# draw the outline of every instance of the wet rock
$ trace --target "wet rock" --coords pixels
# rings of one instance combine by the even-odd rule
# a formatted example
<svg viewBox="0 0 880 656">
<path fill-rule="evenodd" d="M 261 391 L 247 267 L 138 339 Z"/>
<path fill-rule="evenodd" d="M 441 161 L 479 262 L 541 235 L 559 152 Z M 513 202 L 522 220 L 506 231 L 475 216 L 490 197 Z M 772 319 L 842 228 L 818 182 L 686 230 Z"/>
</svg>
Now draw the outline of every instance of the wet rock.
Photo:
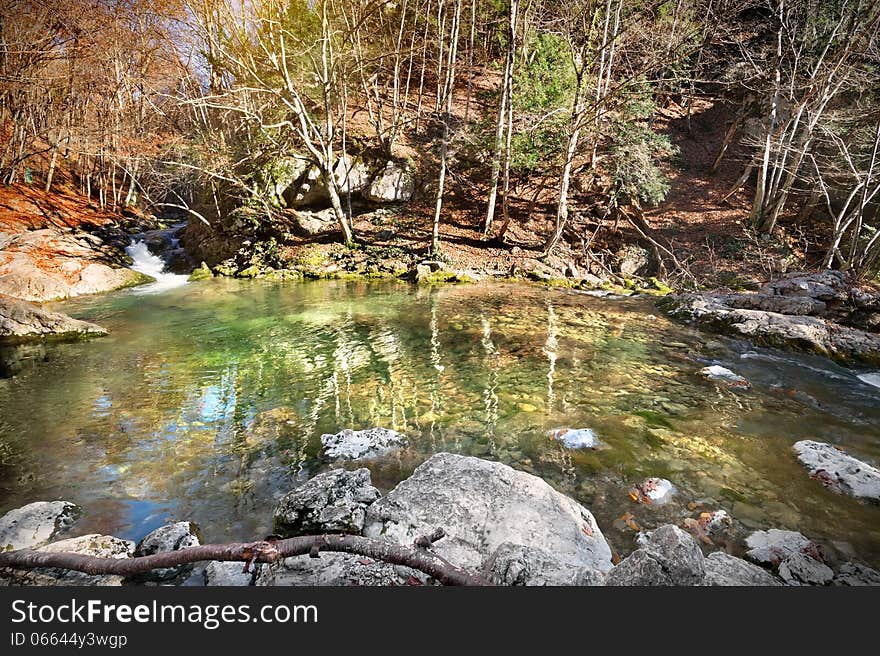
<svg viewBox="0 0 880 656">
<path fill-rule="evenodd" d="M 123 577 L 116 575 L 91 575 L 66 569 L 52 568 L 38 568 L 30 570 L 17 570 L 3 567 L 0 571 L 0 584 L 11 585 L 46 586 L 118 586 L 123 584 Z M 127 558 L 132 556 L 135 543 L 112 536 L 91 534 L 51 543 L 38 548 L 37 551 L 50 552 L 67 552 L 105 558 Z"/>
<path fill-rule="evenodd" d="M 832 569 L 813 557 L 803 553 L 794 553 L 785 557 L 779 565 L 778 572 L 781 579 L 790 585 L 826 585 L 831 581 L 834 575 Z"/>
<path fill-rule="evenodd" d="M 408 202 L 413 196 L 415 189 L 415 173 L 409 165 L 389 160 L 382 169 L 363 192 L 364 197 L 372 202 L 381 203 Z"/>
<path fill-rule="evenodd" d="M 252 565 L 249 572 L 244 573 L 244 563 L 240 562 L 216 561 L 210 561 L 204 570 L 205 586 L 236 586 L 236 587 L 253 585 L 256 574 L 262 566 L 262 564 L 256 564 Z"/>
<path fill-rule="evenodd" d="M 81 512 L 81 508 L 70 501 L 41 501 L 28 504 L 22 507 L 11 510 L 0 518 L 0 550 L 6 551 L 30 548 L 34 548 L 46 543 L 69 528 Z"/>
<path fill-rule="evenodd" d="M 701 512 L 697 518 L 685 518 L 682 525 L 697 539 L 707 544 L 715 544 L 713 538 L 723 540 L 729 537 L 728 534 L 731 530 L 733 525 L 732 518 L 724 509 L 711 512 Z"/>
<path fill-rule="evenodd" d="M 796 442 L 793 447 L 799 459 L 810 471 L 810 475 L 834 491 L 844 493 L 857 498 L 880 500 L 880 470 L 849 455 L 830 444 L 807 440 Z"/>
<path fill-rule="evenodd" d="M 198 263 L 184 248 L 174 248 L 166 252 L 163 256 L 165 263 L 165 269 L 170 272 L 181 275 L 191 274 L 194 268 Z"/>
<path fill-rule="evenodd" d="M 761 345 L 813 352 L 844 361 L 859 361 L 869 363 L 880 363 L 880 335 L 847 325 L 863 326 L 864 322 L 851 321 L 854 315 L 865 311 L 854 312 L 849 299 L 857 297 L 856 290 L 842 283 L 839 272 L 821 272 L 817 274 L 797 274 L 767 284 L 759 293 L 734 294 L 723 292 L 686 293 L 667 297 L 661 303 L 672 316 L 718 332 L 745 337 Z"/>
<path fill-rule="evenodd" d="M 819 555 L 816 546 L 807 538 L 798 532 L 776 529 L 755 531 L 746 538 L 746 545 L 749 549 L 745 556 L 756 563 L 771 566 L 777 566 L 788 556 L 803 553 Z"/>
<path fill-rule="evenodd" d="M 575 501 L 557 492 L 541 479 L 500 463 L 441 452 L 431 457 L 387 495 L 368 507 L 364 531 L 365 536 L 390 540 L 409 545 L 418 536 L 429 534 L 438 527 L 443 527 L 448 535 L 434 546 L 434 551 L 458 566 L 479 571 L 485 560 L 504 542 L 542 549 L 567 566 L 577 570 L 584 568 L 603 572 L 611 569 L 611 550 L 591 513 Z"/>
<path fill-rule="evenodd" d="M 840 566 L 833 580 L 833 585 L 848 586 L 880 586 L 880 572 L 859 563 L 847 562 Z"/>
<path fill-rule="evenodd" d="M 720 551 L 716 551 L 710 554 L 704 561 L 705 575 L 701 584 L 705 586 L 777 586 L 781 585 L 780 581 L 765 569 L 741 559 Z"/>
<path fill-rule="evenodd" d="M 537 547 L 528 547 L 520 544 L 502 543 L 492 554 L 485 565 L 487 578 L 495 585 L 526 586 L 559 586 L 604 585 L 604 577 L 601 572 L 590 568 L 576 569 L 565 563 L 561 562 L 551 554 Z"/>
<path fill-rule="evenodd" d="M 167 553 L 199 545 L 201 544 L 201 535 L 199 527 L 189 521 L 169 523 L 152 531 L 139 542 L 133 554 L 137 557 L 152 555 L 159 553 Z M 156 569 L 135 578 L 139 581 L 168 581 L 185 578 L 193 569 L 193 564 L 184 564 L 173 567 Z"/>
<path fill-rule="evenodd" d="M 880 389 L 880 372 L 873 372 L 871 373 L 861 374 L 857 375 L 858 379 L 867 384 Z"/>
<path fill-rule="evenodd" d="M 705 574 L 703 555 L 697 543 L 692 536 L 673 525 L 664 525 L 650 532 L 641 534 L 638 542 L 639 548 L 618 564 L 607 576 L 606 585 L 613 586 L 648 586 L 671 585 L 679 586 L 696 585 L 703 581 Z"/>
<path fill-rule="evenodd" d="M 574 449 L 590 449 L 597 448 L 601 443 L 593 430 L 589 428 L 576 429 L 566 428 L 560 428 L 549 432 L 549 438 L 562 442 L 566 447 Z"/>
<path fill-rule="evenodd" d="M 379 498 L 379 491 L 371 485 L 370 470 L 364 468 L 351 471 L 339 469 L 319 474 L 285 496 L 276 507 L 274 517 L 275 530 L 279 535 L 288 536 L 327 533 L 341 533 L 360 534 L 363 529 L 367 507 Z"/>
<path fill-rule="evenodd" d="M 11 343 L 50 337 L 57 339 L 78 339 L 106 335 L 106 330 L 94 324 L 74 319 L 61 313 L 52 312 L 30 302 L 15 299 L 8 296 L 0 295 L 0 343 L 6 342 Z"/>
<path fill-rule="evenodd" d="M 192 270 L 189 277 L 190 282 L 213 278 L 214 274 L 205 262 L 203 261 L 198 268 Z"/>
<path fill-rule="evenodd" d="M 673 496 L 678 492 L 673 484 L 666 479 L 651 477 L 638 484 L 630 494 L 633 499 L 647 505 L 663 505 L 669 502 Z"/>
<path fill-rule="evenodd" d="M 384 455 L 407 444 L 406 438 L 395 431 L 382 428 L 372 428 L 358 431 L 345 429 L 336 434 L 325 434 L 320 437 L 325 457 L 334 460 L 352 460 L 364 458 L 372 458 Z"/>
<path fill-rule="evenodd" d="M 739 389 L 749 389 L 751 385 L 748 380 L 743 377 L 724 367 L 717 365 L 711 365 L 700 370 L 698 374 L 705 379 L 716 382 L 720 382 L 732 388 Z"/>
<path fill-rule="evenodd" d="M 355 555 L 329 552 L 321 552 L 319 559 L 302 556 L 288 558 L 276 564 L 262 567 L 255 580 L 256 586 L 383 586 L 406 585 L 411 575 L 421 583 L 423 575 L 418 576 L 408 568 L 396 566 Z"/>
</svg>

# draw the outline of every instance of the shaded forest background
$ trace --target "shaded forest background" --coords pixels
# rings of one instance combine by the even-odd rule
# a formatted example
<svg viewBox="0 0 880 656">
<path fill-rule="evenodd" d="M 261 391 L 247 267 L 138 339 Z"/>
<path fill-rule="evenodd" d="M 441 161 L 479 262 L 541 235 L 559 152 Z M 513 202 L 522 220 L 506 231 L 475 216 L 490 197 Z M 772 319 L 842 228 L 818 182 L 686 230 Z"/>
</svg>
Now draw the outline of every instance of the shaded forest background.
<svg viewBox="0 0 880 656">
<path fill-rule="evenodd" d="M 792 268 L 832 267 L 872 280 L 880 268 L 880 4 L 870 0 L 395 0 L 9 0 L 0 11 L 0 176 L 8 192 L 83 196 L 94 210 L 117 213 L 176 213 L 204 232 L 228 231 L 233 216 L 238 247 L 277 265 L 303 241 L 294 234 L 308 211 L 333 220 L 327 239 L 349 248 L 380 244 L 440 259 L 455 251 L 477 261 L 517 250 L 564 261 L 571 269 L 610 274 L 615 253 L 632 242 L 651 251 L 661 276 L 678 285 L 735 284 L 738 266 L 770 274 Z M 410 189 L 382 214 L 358 193 L 357 178 L 377 175 L 376 164 Z M 321 189 L 320 199 L 303 197 L 305 183 Z"/>
</svg>

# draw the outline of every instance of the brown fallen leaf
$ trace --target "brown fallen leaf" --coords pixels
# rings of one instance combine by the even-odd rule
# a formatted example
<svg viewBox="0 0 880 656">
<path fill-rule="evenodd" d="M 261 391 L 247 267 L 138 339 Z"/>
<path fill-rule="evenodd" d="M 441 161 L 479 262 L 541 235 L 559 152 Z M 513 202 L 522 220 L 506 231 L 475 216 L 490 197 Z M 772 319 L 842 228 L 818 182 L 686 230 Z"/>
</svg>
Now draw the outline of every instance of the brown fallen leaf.
<svg viewBox="0 0 880 656">
<path fill-rule="evenodd" d="M 683 526 L 696 538 L 709 545 L 714 544 L 713 542 L 706 532 L 705 526 L 702 521 L 692 518 L 685 518 L 683 521 Z"/>
<path fill-rule="evenodd" d="M 621 521 L 629 528 L 634 531 L 639 532 L 641 529 L 635 520 L 633 513 L 627 512 L 618 519 Z"/>
</svg>

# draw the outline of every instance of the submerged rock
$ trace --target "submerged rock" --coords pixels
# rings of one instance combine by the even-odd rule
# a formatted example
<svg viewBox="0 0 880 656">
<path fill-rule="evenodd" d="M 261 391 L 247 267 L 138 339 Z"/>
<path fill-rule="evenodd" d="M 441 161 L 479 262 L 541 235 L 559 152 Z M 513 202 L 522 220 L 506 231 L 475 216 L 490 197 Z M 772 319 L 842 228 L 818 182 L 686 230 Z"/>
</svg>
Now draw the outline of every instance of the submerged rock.
<svg viewBox="0 0 880 656">
<path fill-rule="evenodd" d="M 606 584 L 610 586 L 657 586 L 666 585 L 685 586 L 696 585 L 703 581 L 705 574 L 703 555 L 697 543 L 692 536 L 674 525 L 664 525 L 652 531 L 639 536 L 639 548 L 618 564 L 607 576 Z"/>
<path fill-rule="evenodd" d="M 123 577 L 116 575 L 91 575 L 71 570 L 55 568 L 37 568 L 30 570 L 18 570 L 4 567 L 0 572 L 0 583 L 9 585 L 50 586 L 118 586 L 123 584 Z M 105 558 L 131 558 L 134 547 L 133 542 L 112 536 L 90 534 L 51 543 L 40 547 L 36 551 L 51 552 L 67 552 Z"/>
<path fill-rule="evenodd" d="M 327 533 L 344 533 L 359 534 L 363 529 L 367 507 L 379 498 L 379 491 L 371 485 L 370 470 L 364 468 L 353 471 L 338 469 L 319 474 L 285 496 L 277 506 L 274 515 L 275 532 L 286 537 L 301 535 Z"/>
<path fill-rule="evenodd" d="M 849 455 L 830 444 L 807 440 L 796 442 L 793 447 L 799 459 L 810 471 L 810 475 L 834 491 L 847 494 L 856 498 L 880 500 L 880 470 Z"/>
<path fill-rule="evenodd" d="M 152 531 L 139 542 L 133 554 L 138 557 L 171 552 L 201 544 L 201 534 L 198 526 L 190 522 L 183 521 L 166 524 Z M 184 564 L 173 567 L 156 569 L 135 578 L 140 581 L 170 581 L 176 579 L 181 579 L 191 572 L 194 564 Z"/>
<path fill-rule="evenodd" d="M 655 477 L 651 477 L 638 484 L 630 494 L 633 500 L 649 505 L 663 505 L 669 502 L 673 496 L 677 493 L 677 489 L 669 480 Z"/>
<path fill-rule="evenodd" d="M 724 367 L 717 365 L 712 365 L 699 370 L 699 375 L 708 380 L 717 382 L 721 382 L 732 388 L 739 389 L 749 389 L 751 385 L 748 380 L 743 377 Z"/>
<path fill-rule="evenodd" d="M 0 294 L 0 342 L 17 342 L 51 337 L 58 339 L 77 339 L 107 335 L 106 330 L 94 324 L 72 318 L 63 314 L 47 310 L 35 304 Z"/>
<path fill-rule="evenodd" d="M 717 550 L 704 559 L 705 576 L 700 584 L 706 586 L 781 586 L 780 581 L 765 569 L 741 559 Z"/>
<path fill-rule="evenodd" d="M 7 551 L 37 547 L 46 543 L 70 527 L 81 512 L 81 508 L 70 501 L 41 501 L 28 504 L 22 507 L 11 510 L 0 518 L 0 550 Z"/>
<path fill-rule="evenodd" d="M 406 438 L 395 431 L 382 428 L 372 428 L 358 431 L 345 429 L 336 434 L 325 434 L 320 437 L 326 457 L 333 460 L 353 460 L 363 458 L 372 458 L 384 455 L 407 444 Z"/>
<path fill-rule="evenodd" d="M 612 569 L 611 550 L 591 513 L 572 499 L 556 491 L 540 478 L 500 463 L 440 452 L 428 459 L 387 495 L 368 507 L 364 531 L 365 536 L 411 544 L 416 537 L 430 533 L 441 526 L 448 535 L 432 547 L 435 552 L 458 566 L 478 571 L 498 547 L 505 543 L 540 549 L 551 554 L 559 563 L 576 570 L 584 568 L 601 572 Z"/>
<path fill-rule="evenodd" d="M 566 447 L 574 449 L 590 449 L 597 448 L 601 444 L 597 436 L 593 430 L 589 428 L 576 429 L 566 428 L 561 428 L 550 431 L 549 436 L 553 439 L 562 442 Z"/>
</svg>

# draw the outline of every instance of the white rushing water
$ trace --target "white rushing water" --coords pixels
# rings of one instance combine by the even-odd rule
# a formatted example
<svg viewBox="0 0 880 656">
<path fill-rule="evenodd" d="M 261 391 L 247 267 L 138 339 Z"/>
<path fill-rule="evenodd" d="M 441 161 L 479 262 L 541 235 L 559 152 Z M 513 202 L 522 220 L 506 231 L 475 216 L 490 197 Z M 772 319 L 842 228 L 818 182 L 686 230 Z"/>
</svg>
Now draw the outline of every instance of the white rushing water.
<svg viewBox="0 0 880 656">
<path fill-rule="evenodd" d="M 156 279 L 155 283 L 134 288 L 135 293 L 155 293 L 164 291 L 187 284 L 188 276 L 164 272 L 165 263 L 161 258 L 151 253 L 144 241 L 134 240 L 125 250 L 133 259 L 132 269 Z"/>
</svg>

